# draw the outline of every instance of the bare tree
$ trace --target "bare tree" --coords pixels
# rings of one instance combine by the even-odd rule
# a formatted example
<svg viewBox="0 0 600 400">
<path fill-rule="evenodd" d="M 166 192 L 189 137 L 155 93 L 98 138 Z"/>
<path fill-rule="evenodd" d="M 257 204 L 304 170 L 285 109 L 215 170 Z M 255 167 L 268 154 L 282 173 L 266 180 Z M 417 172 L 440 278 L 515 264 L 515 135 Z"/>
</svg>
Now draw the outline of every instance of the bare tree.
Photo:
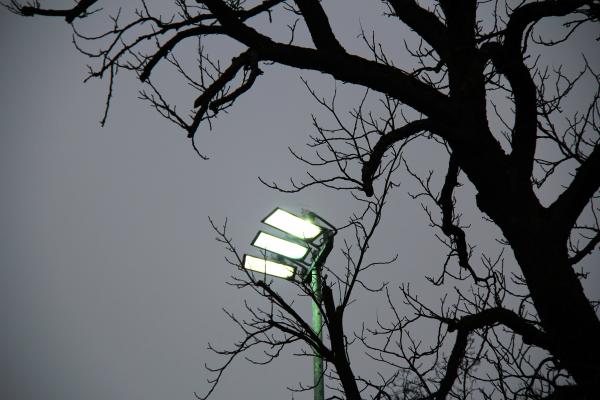
<svg viewBox="0 0 600 400">
<path fill-rule="evenodd" d="M 141 94 L 160 114 L 185 130 L 200 155 L 194 139 L 197 131 L 251 89 L 269 62 L 320 73 L 365 88 L 365 95 L 347 117 L 339 114 L 334 101 L 322 99 L 309 87 L 315 98 L 334 118 L 336 126 L 330 129 L 315 121 L 315 159 L 293 152 L 296 157 L 315 168 L 306 181 L 287 188 L 272 184 L 277 190 L 294 191 L 315 185 L 347 190 L 365 205 L 365 211 L 349 219 L 358 247 L 346 246 L 346 273 L 328 269 L 322 304 L 328 340 L 318 340 L 307 325 L 269 283 L 248 273 L 234 284 L 251 288 L 269 300 L 270 309 L 248 308 L 251 320 L 235 320 L 247 335 L 233 350 L 222 351 L 229 361 L 215 371 L 217 381 L 231 359 L 252 346 L 267 345 L 267 361 L 277 356 L 283 347 L 299 341 L 320 352 L 329 365 L 325 373 L 332 379 L 333 398 L 512 398 L 593 399 L 600 393 L 600 323 L 592 302 L 585 295 L 580 281 L 586 276 L 574 268 L 600 244 L 599 204 L 600 173 L 600 74 L 584 56 L 578 74 L 539 61 L 539 55 L 573 39 L 577 32 L 600 20 L 599 0 L 488 1 L 463 0 L 383 0 L 385 15 L 410 29 L 417 42 L 407 49 L 413 60 L 400 67 L 367 31 L 360 36 L 371 55 L 359 56 L 347 51 L 332 29 L 324 2 L 313 0 L 269 0 L 250 2 L 239 0 L 175 1 L 170 17 L 155 15 L 144 0 L 130 18 L 114 13 L 110 30 L 96 36 L 83 33 L 86 21 L 102 2 L 81 0 L 72 7 L 49 10 L 36 1 L 25 5 L 14 0 L 5 6 L 23 16 L 60 16 L 73 26 L 76 47 L 94 61 L 88 77 L 108 80 L 105 120 L 119 70 L 132 70 L 146 86 Z M 343 327 L 343 315 L 364 270 L 374 265 L 365 262 L 365 253 L 388 194 L 401 170 L 414 178 L 421 190 L 413 196 L 420 199 L 448 254 L 439 276 L 429 279 L 441 292 L 456 285 L 455 297 L 443 297 L 438 309 L 430 307 L 407 286 L 400 287 L 410 314 L 405 316 L 386 285 L 376 289 L 388 297 L 392 318 L 354 335 L 373 359 L 395 371 L 377 381 L 355 375 L 347 356 L 349 341 Z M 455 196 L 462 174 L 473 184 L 478 208 L 502 231 L 501 245 L 511 249 L 519 272 L 511 275 L 504 270 L 502 254 L 474 262 Z M 448 166 L 442 186 L 435 189 L 431 175 L 422 177 L 402 162 L 402 152 L 408 152 L 413 139 L 426 138 L 448 152 Z M 183 115 L 151 79 L 155 67 L 169 64 L 197 93 L 190 115 Z M 213 37 L 232 39 L 244 48 L 226 67 L 209 55 L 205 45 Z M 549 205 L 542 204 L 537 193 L 561 170 L 573 174 L 562 193 Z M 595 89 L 587 105 L 566 114 L 568 101 L 581 83 Z M 256 28 L 265 17 L 289 25 L 288 37 L 269 37 Z M 430 321 L 437 327 L 429 345 L 411 336 L 411 325 Z M 381 116 L 367 111 L 366 98 L 377 95 L 385 109 Z M 198 44 L 197 60 L 191 70 L 183 53 L 194 39 Z M 225 228 L 213 226 L 234 256 L 231 263 L 241 265 Z M 298 45 L 297 24 L 305 25 L 313 46 Z M 538 27 L 545 23 L 561 27 L 562 37 L 547 37 Z M 337 174 L 320 178 L 319 172 L 334 166 Z M 297 283 L 301 293 L 312 295 L 304 283 Z"/>
</svg>

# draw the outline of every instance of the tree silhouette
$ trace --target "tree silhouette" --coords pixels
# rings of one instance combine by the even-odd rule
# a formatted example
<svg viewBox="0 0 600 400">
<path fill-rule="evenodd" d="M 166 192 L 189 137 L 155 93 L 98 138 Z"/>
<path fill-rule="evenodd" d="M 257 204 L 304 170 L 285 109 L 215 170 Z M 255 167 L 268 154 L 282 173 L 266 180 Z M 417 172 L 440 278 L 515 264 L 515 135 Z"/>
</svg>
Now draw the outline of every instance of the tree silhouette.
<svg viewBox="0 0 600 400">
<path fill-rule="evenodd" d="M 38 2 L 5 4 L 12 11 L 25 16 L 60 16 L 73 26 L 75 46 L 94 61 L 88 77 L 108 79 L 108 92 L 103 124 L 110 106 L 116 75 L 121 70 L 133 70 L 146 87 L 140 94 L 163 116 L 184 129 L 201 157 L 194 138 L 200 126 L 207 125 L 253 86 L 268 63 L 321 72 L 337 81 L 351 83 L 368 90 L 351 114 L 353 125 L 345 127 L 333 103 L 310 93 L 340 124 L 332 130 L 314 122 L 318 133 L 311 146 L 316 149 L 317 161 L 292 153 L 316 169 L 335 165 L 338 175 L 322 179 L 310 173 L 309 181 L 286 188 L 270 184 L 278 190 L 295 191 L 314 185 L 349 190 L 366 205 L 364 211 L 351 218 L 348 226 L 354 227 L 358 251 L 346 246 L 347 272 L 338 276 L 328 268 L 322 303 L 328 340 L 320 340 L 269 283 L 248 273 L 234 283 L 252 288 L 272 302 L 269 310 L 247 307 L 252 317 L 248 322 L 234 318 L 247 335 L 233 350 L 220 351 L 229 360 L 216 371 L 215 385 L 232 358 L 254 345 L 268 345 L 267 360 L 277 357 L 283 346 L 300 341 L 319 351 L 328 364 L 326 375 L 339 385 L 331 384 L 335 398 L 482 398 L 596 398 L 600 392 L 600 323 L 592 303 L 585 295 L 575 266 L 600 244 L 600 225 L 597 217 L 600 182 L 600 75 L 583 56 L 581 71 L 573 73 L 539 62 L 538 55 L 566 42 L 576 46 L 575 33 L 600 19 L 599 0 L 482 1 L 468 0 L 383 0 L 387 17 L 410 28 L 417 41 L 407 48 L 413 59 L 399 67 L 368 32 L 360 35 L 371 55 L 356 55 L 346 50 L 330 25 L 326 2 L 314 0 L 274 0 L 254 1 L 233 0 L 175 1 L 170 17 L 154 15 L 145 1 L 125 23 L 120 13 L 111 16 L 112 27 L 100 35 L 83 34 L 86 18 L 100 11 L 96 0 L 80 0 L 72 8 L 48 9 Z M 347 356 L 349 342 L 343 328 L 343 314 L 362 271 L 374 265 L 363 261 L 373 232 L 381 220 L 385 200 L 401 167 L 418 182 L 427 214 L 449 252 L 440 275 L 429 280 L 441 288 L 468 279 L 469 289 L 459 289 L 456 301 L 433 310 L 406 286 L 400 288 L 413 315 L 403 316 L 385 286 L 375 289 L 387 294 L 395 319 L 355 334 L 372 357 L 396 371 L 377 382 L 355 376 Z M 476 264 L 456 207 L 455 191 L 462 173 L 474 185 L 477 207 L 503 232 L 502 244 L 512 249 L 520 274 L 510 277 L 502 269 L 502 260 L 485 257 Z M 433 188 L 431 176 L 420 176 L 403 163 L 402 154 L 416 138 L 430 138 L 448 151 L 448 166 L 442 188 Z M 182 115 L 151 79 L 155 67 L 168 64 L 198 93 L 190 115 Z M 230 38 L 244 48 L 226 67 L 208 55 L 204 41 L 210 37 Z M 563 168 L 573 176 L 558 197 L 549 205 L 541 204 L 538 191 Z M 596 89 L 587 104 L 568 116 L 564 110 L 576 86 L 583 83 Z M 432 345 L 426 347 L 410 335 L 410 326 L 425 319 L 437 323 Z M 265 19 L 289 22 L 289 37 L 272 37 L 260 32 Z M 192 40 L 198 41 L 196 70 L 191 73 L 177 52 Z M 386 111 L 377 117 L 366 111 L 365 98 L 373 93 L 380 97 Z M 535 30 L 543 22 L 563 27 L 561 38 L 550 38 Z M 225 227 L 214 226 L 221 240 L 238 256 Z M 296 26 L 305 25 L 312 47 L 296 44 L 302 40 Z M 309 288 L 300 281 L 300 291 L 311 297 Z M 488 372 L 479 375 L 476 367 L 485 364 Z M 230 260 L 239 267 L 239 257 Z M 489 122 L 499 120 L 502 128 Z"/>
</svg>

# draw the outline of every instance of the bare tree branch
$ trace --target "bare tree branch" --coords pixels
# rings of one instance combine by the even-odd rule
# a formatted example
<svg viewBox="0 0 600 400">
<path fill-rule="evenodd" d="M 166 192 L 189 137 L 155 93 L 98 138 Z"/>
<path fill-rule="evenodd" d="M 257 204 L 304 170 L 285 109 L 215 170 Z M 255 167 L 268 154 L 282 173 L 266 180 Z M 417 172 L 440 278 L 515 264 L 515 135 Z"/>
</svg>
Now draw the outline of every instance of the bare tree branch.
<svg viewBox="0 0 600 400">
<path fill-rule="evenodd" d="M 383 135 L 376 144 L 370 154 L 369 160 L 363 164 L 362 171 L 362 178 L 363 190 L 367 196 L 373 196 L 373 178 L 380 165 L 383 156 L 386 150 L 395 143 L 404 140 L 421 132 L 432 129 L 432 125 L 430 121 L 426 119 L 411 122 L 402 127 Z"/>
<path fill-rule="evenodd" d="M 600 144 L 596 146 L 589 156 L 579 168 L 572 182 L 566 189 L 549 208 L 554 218 L 560 221 L 561 229 L 563 235 L 568 235 L 575 222 L 595 192 L 600 189 L 600 158 Z"/>
<path fill-rule="evenodd" d="M 306 23 L 312 38 L 313 42 L 318 49 L 335 52 L 345 52 L 345 51 L 334 35 L 327 16 L 318 0 L 295 0 L 296 3 Z"/>
<path fill-rule="evenodd" d="M 600 242 L 600 231 L 586 244 L 586 246 L 578 252 L 572 257 L 570 259 L 570 263 L 573 265 L 577 264 L 593 251 Z"/>
<path fill-rule="evenodd" d="M 444 25 L 435 14 L 423 8 L 414 0 L 388 0 L 389 3 L 393 9 L 397 17 L 414 30 L 434 48 L 443 58 L 447 56 L 448 49 L 447 30 Z"/>
<path fill-rule="evenodd" d="M 46 16 L 61 16 L 65 17 L 65 21 L 70 24 L 74 21 L 75 18 L 84 16 L 92 5 L 98 1 L 96 0 L 80 0 L 73 8 L 64 10 L 48 9 L 40 8 L 39 1 L 35 1 L 33 6 L 19 6 L 15 1 L 11 2 L 15 10 L 19 12 L 24 16 L 33 16 L 37 15 Z"/>
<path fill-rule="evenodd" d="M 366 60 L 360 57 L 348 54 L 333 54 L 311 49 L 296 46 L 277 43 L 244 24 L 238 19 L 230 8 L 220 0 L 202 0 L 219 21 L 230 36 L 256 51 L 260 60 L 267 60 L 274 61 L 297 68 L 315 70 L 330 74 L 337 79 L 367 86 L 400 99 L 404 102 L 427 115 L 435 115 L 444 119 L 452 119 L 452 114 L 447 103 L 447 97 L 428 85 L 423 83 L 403 72 L 393 67 Z"/>
</svg>

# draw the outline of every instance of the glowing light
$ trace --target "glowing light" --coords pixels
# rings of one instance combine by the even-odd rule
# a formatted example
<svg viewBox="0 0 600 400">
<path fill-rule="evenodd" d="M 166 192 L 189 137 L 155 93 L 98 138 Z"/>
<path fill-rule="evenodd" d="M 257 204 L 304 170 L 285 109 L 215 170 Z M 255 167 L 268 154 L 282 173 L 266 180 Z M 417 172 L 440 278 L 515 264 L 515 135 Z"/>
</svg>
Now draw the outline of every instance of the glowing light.
<svg viewBox="0 0 600 400">
<path fill-rule="evenodd" d="M 287 233 L 301 239 L 312 239 L 318 236 L 322 230 L 319 226 L 279 208 L 278 208 L 268 216 L 264 221 L 264 223 Z"/>
<path fill-rule="evenodd" d="M 295 269 L 294 267 L 282 264 L 272 261 L 261 258 L 254 257 L 249 255 L 244 255 L 244 268 L 250 270 L 261 273 L 269 275 L 286 279 L 291 279 L 295 274 Z"/>
<path fill-rule="evenodd" d="M 257 247 L 279 254 L 292 259 L 302 259 L 307 253 L 309 249 L 305 247 L 260 231 L 258 235 L 252 244 Z"/>
</svg>

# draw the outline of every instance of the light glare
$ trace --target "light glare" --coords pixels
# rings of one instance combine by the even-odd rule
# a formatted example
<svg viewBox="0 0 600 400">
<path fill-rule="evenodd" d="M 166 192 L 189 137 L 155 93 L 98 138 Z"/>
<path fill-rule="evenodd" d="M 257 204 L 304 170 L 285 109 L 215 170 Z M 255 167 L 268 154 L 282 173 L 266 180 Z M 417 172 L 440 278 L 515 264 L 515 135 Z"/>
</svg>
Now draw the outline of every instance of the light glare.
<svg viewBox="0 0 600 400">
<path fill-rule="evenodd" d="M 303 219 L 284 210 L 278 208 L 265 219 L 264 223 L 287 233 L 301 239 L 313 239 L 321 233 L 321 228 Z"/>
<path fill-rule="evenodd" d="M 308 251 L 308 248 L 271 235 L 264 232 L 260 231 L 258 236 L 252 244 L 257 247 L 273 252 L 277 253 L 286 257 L 294 259 L 302 259 Z"/>
<path fill-rule="evenodd" d="M 289 279 L 293 277 L 295 273 L 295 268 L 290 266 L 267 260 L 247 255 L 245 255 L 244 260 L 244 268 L 250 270 L 261 273 L 285 279 Z"/>
</svg>

